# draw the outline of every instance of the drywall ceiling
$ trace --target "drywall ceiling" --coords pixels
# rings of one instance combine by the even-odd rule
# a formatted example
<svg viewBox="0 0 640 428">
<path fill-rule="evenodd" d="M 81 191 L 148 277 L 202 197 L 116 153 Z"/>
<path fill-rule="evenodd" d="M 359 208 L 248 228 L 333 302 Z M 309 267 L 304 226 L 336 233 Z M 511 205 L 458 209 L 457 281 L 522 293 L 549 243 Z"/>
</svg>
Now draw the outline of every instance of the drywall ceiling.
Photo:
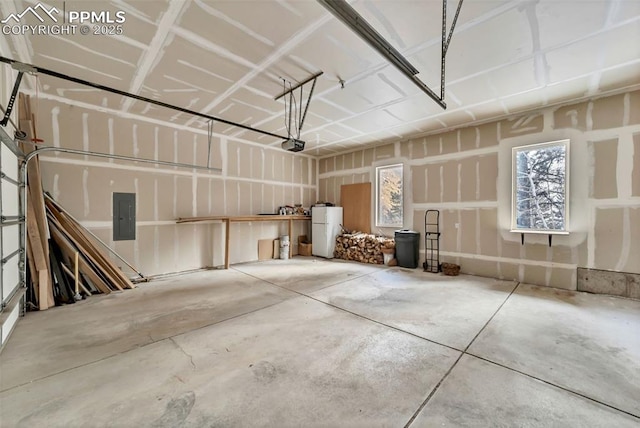
<svg viewBox="0 0 640 428">
<path fill-rule="evenodd" d="M 56 7 L 68 22 L 70 11 L 125 12 L 121 35 L 44 35 L 7 35 L 0 40 L 1 55 L 105 85 L 280 134 L 286 134 L 283 100 L 273 100 L 283 89 L 283 78 L 293 84 L 321 71 L 301 137 L 307 142 L 306 153 L 320 156 L 486 120 L 569 100 L 640 86 L 640 2 L 636 0 L 567 0 L 507 1 L 465 0 L 447 56 L 446 99 L 448 107 L 445 111 L 315 1 L 258 0 L 246 1 L 193 0 L 189 1 L 57 1 L 39 2 L 46 8 Z M 439 94 L 440 68 L 441 1 L 431 0 L 357 0 L 351 5 L 420 70 L 419 77 Z M 43 75 L 36 82 L 25 82 L 41 97 L 60 99 L 166 120 L 176 124 L 206 129 L 207 121 Z M 279 140 L 217 122 L 215 132 L 277 147 Z M 38 6 L 36 1 L 4 1 L 0 1 L 1 18 Z M 20 23 L 38 24 L 37 18 L 27 12 Z M 449 22 L 458 1 L 449 1 Z"/>
</svg>

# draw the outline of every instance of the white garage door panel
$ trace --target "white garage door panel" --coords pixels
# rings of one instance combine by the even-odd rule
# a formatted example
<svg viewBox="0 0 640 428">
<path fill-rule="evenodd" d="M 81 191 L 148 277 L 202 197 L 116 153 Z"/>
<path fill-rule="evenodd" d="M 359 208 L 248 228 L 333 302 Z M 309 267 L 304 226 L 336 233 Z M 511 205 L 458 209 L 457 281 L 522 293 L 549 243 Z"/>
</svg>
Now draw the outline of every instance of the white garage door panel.
<svg viewBox="0 0 640 428">
<path fill-rule="evenodd" d="M 1 165 L 2 172 L 8 177 L 15 181 L 19 181 L 18 176 L 18 162 L 16 157 L 14 153 L 9 150 L 4 144 L 0 144 L 1 155 L 0 155 L 2 160 Z"/>
<path fill-rule="evenodd" d="M 2 228 L 2 259 L 6 258 L 13 253 L 18 250 L 20 246 L 19 237 L 19 225 L 16 224 L 11 226 L 6 226 Z"/>
<path fill-rule="evenodd" d="M 16 252 L 21 248 L 20 232 L 25 220 L 19 218 L 20 214 L 20 194 L 19 159 L 11 148 L 18 150 L 12 138 L 8 136 L 6 127 L 0 126 L 0 170 L 1 174 L 0 181 L 0 213 L 2 217 L 0 227 L 0 258 L 6 261 L 0 267 L 0 301 L 2 305 L 0 309 L 0 351 L 6 342 L 14 328 L 19 317 L 23 313 L 24 303 L 24 294 L 25 290 L 20 288 L 22 275 L 19 266 L 22 255 Z M 0 90 L 2 87 L 0 78 Z"/>
<path fill-rule="evenodd" d="M 17 216 L 19 212 L 18 209 L 18 203 L 19 199 L 18 194 L 18 187 L 12 183 L 2 180 L 2 216 Z"/>
<path fill-rule="evenodd" d="M 8 337 L 14 328 L 19 316 L 20 312 L 20 306 L 16 305 L 10 313 L 7 318 L 5 322 L 1 325 L 2 331 L 2 341 L 0 345 L 4 345 Z"/>
<path fill-rule="evenodd" d="M 6 301 L 13 293 L 19 284 L 19 256 L 14 256 L 3 266 L 2 275 L 2 301 L 6 303 Z"/>
</svg>

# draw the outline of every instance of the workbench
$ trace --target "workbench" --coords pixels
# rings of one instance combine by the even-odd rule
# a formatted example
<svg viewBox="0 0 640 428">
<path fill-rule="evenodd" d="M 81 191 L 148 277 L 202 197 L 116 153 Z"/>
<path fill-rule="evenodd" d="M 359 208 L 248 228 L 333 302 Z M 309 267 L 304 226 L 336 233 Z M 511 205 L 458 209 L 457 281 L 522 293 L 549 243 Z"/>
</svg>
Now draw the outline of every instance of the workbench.
<svg viewBox="0 0 640 428">
<path fill-rule="evenodd" d="M 268 221 L 272 222 L 281 221 L 288 221 L 288 233 L 290 241 L 289 252 L 289 256 L 292 257 L 293 253 L 292 237 L 293 221 L 307 220 L 311 221 L 311 216 L 299 215 L 249 215 L 245 216 L 217 216 L 195 217 L 180 218 L 175 222 L 179 224 L 186 223 L 213 222 L 220 221 L 225 224 L 225 269 L 229 269 L 230 227 L 230 223 L 237 222 L 247 222 Z"/>
</svg>

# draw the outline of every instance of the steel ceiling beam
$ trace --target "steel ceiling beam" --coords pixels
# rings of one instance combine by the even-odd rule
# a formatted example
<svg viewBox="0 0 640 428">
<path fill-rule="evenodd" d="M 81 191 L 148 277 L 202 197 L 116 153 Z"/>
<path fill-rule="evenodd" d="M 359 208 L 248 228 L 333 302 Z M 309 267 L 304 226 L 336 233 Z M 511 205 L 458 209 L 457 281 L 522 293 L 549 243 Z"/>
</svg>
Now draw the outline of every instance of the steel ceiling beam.
<svg viewBox="0 0 640 428">
<path fill-rule="evenodd" d="M 6 57 L 0 56 L 0 61 L 8 64 L 18 70 L 24 69 L 26 67 L 34 73 L 43 74 L 82 85 L 92 87 L 101 90 L 137 100 L 202 118 L 219 122 L 241 128 L 250 131 L 266 135 L 280 139 L 285 139 L 289 137 L 270 132 L 217 117 L 152 99 L 95 83 L 82 79 L 66 75 L 55 71 L 14 60 Z"/>
<path fill-rule="evenodd" d="M 445 75 L 445 57 L 463 1 L 460 1 L 447 39 L 446 24 L 446 6 L 447 0 L 443 0 L 443 10 L 442 17 L 443 21 L 442 34 L 441 71 L 441 95 L 439 96 L 416 76 L 419 72 L 406 58 L 385 39 L 345 0 L 316 0 L 325 8 L 386 59 L 445 110 L 447 105 L 444 101 Z"/>
<path fill-rule="evenodd" d="M 404 73 L 408 75 L 417 75 L 419 72 L 410 62 L 381 35 L 352 7 L 344 0 L 316 0 L 337 18 L 340 20 L 372 47 L 376 50 L 390 62 L 400 69 Z"/>
</svg>

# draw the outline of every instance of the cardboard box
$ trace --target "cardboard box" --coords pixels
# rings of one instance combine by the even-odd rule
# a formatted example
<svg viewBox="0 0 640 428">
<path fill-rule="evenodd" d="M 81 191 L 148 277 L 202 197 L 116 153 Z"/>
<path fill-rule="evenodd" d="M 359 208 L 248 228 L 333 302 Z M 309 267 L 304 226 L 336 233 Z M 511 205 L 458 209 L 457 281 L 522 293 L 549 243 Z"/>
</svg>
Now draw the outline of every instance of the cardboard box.
<svg viewBox="0 0 640 428">
<path fill-rule="evenodd" d="M 272 252 L 274 260 L 275 259 L 279 259 L 280 257 L 280 241 L 279 239 L 275 239 L 274 241 L 273 239 L 273 252 Z"/>
<path fill-rule="evenodd" d="M 298 254 L 302 256 L 311 256 L 312 254 L 312 245 L 308 240 L 307 236 L 305 235 L 300 235 L 298 238 Z"/>
<path fill-rule="evenodd" d="M 273 240 L 269 239 L 265 240 L 258 240 L 258 261 L 267 260 L 273 258 L 273 251 L 274 249 L 273 244 Z"/>
</svg>

